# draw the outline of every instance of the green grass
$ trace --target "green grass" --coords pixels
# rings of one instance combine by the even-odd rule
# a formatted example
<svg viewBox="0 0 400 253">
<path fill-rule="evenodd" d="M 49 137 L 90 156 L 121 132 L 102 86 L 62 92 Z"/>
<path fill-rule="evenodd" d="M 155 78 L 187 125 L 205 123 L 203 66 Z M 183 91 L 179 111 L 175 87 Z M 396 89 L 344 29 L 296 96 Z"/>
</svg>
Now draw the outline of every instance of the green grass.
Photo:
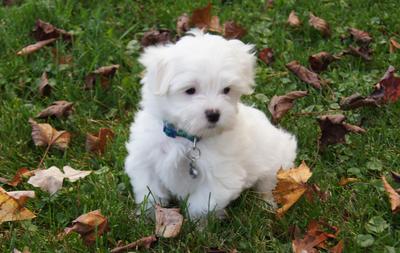
<svg viewBox="0 0 400 253">
<path fill-rule="evenodd" d="M 310 203 L 302 199 L 279 221 L 254 192 L 247 191 L 228 208 L 229 218 L 223 221 L 211 220 L 203 231 L 196 230 L 196 223 L 185 222 L 180 236 L 174 239 L 160 239 L 149 252 L 202 252 L 208 247 L 237 248 L 239 252 L 291 252 L 289 226 L 297 225 L 303 229 L 311 219 L 321 219 L 340 227 L 340 238 L 345 240 L 345 252 L 400 252 L 400 216 L 392 214 L 379 176 L 400 169 L 400 102 L 379 108 L 367 108 L 344 112 L 349 123 L 358 124 L 362 122 L 368 133 L 361 135 L 348 135 L 347 144 L 333 146 L 318 154 L 317 143 L 319 132 L 316 116 L 336 109 L 340 99 L 356 91 L 368 95 L 373 85 L 384 73 L 389 65 L 400 67 L 400 53 L 389 54 L 388 39 L 393 36 L 400 42 L 397 0 L 376 1 L 368 0 L 314 1 L 276 0 L 273 9 L 265 9 L 263 1 L 213 1 L 214 11 L 223 20 L 233 19 L 248 29 L 248 33 L 242 40 L 256 45 L 259 50 L 266 46 L 274 48 L 277 61 L 270 67 L 259 61 L 257 69 L 257 86 L 255 94 L 245 98 L 246 103 L 252 104 L 270 116 L 264 102 L 274 95 L 296 90 L 308 90 L 310 94 L 297 102 L 296 107 L 281 121 L 281 126 L 297 135 L 299 142 L 299 153 L 297 161 L 305 160 L 313 170 L 312 182 L 332 195 L 327 201 Z M 154 222 L 146 217 L 135 217 L 135 206 L 128 178 L 122 170 L 126 151 L 124 145 L 128 137 L 128 128 L 138 108 L 141 66 L 136 62 L 140 50 L 127 51 L 126 47 L 131 40 L 139 41 L 143 33 L 152 27 L 175 29 L 176 18 L 184 12 L 206 5 L 207 1 L 136 1 L 121 0 L 97 1 L 25 0 L 18 6 L 0 8 L 0 177 L 12 177 L 19 167 L 36 168 L 45 150 L 35 147 L 31 139 L 31 128 L 27 121 L 55 100 L 67 100 L 75 103 L 76 112 L 66 120 L 49 119 L 49 123 L 59 129 L 65 129 L 72 133 L 72 143 L 66 152 L 52 150 L 44 162 L 45 167 L 70 165 L 76 169 L 97 171 L 88 177 L 75 183 L 64 182 L 63 190 L 52 196 L 36 188 L 37 197 L 28 202 L 27 207 L 38 215 L 33 221 L 11 222 L 0 224 L 0 252 L 7 252 L 27 246 L 34 252 L 89 252 L 78 236 L 73 235 L 61 240 L 57 236 L 75 217 L 92 210 L 99 209 L 110 219 L 111 231 L 97 241 L 89 251 L 106 252 L 120 240 L 130 242 L 154 232 Z M 355 27 L 370 32 L 374 39 L 372 46 L 375 50 L 373 60 L 367 63 L 355 57 L 347 57 L 333 64 L 320 76 L 331 81 L 330 88 L 317 91 L 286 71 L 285 64 L 294 59 L 306 65 L 308 56 L 319 51 L 340 52 L 345 46 L 340 43 L 339 36 L 345 33 L 347 27 Z M 55 46 L 62 53 L 72 53 L 74 60 L 73 66 L 60 66 L 54 63 L 50 49 L 46 48 L 26 57 L 16 57 L 15 52 L 34 41 L 29 34 L 37 17 L 61 28 L 74 31 L 76 39 L 71 47 L 59 40 Z M 85 152 L 85 134 L 96 131 L 101 127 L 111 127 L 117 135 L 102 158 Z M 107 91 L 98 86 L 92 91 L 83 90 L 84 75 L 98 67 L 112 64 L 122 65 Z M 327 20 L 332 27 L 333 37 L 325 39 L 307 24 L 309 10 Z M 38 80 L 45 69 L 55 89 L 49 98 L 42 98 L 37 91 Z M 381 216 L 389 225 L 382 233 L 371 233 L 364 225 L 374 216 Z M 290 29 L 285 24 L 288 15 L 294 8 L 303 22 L 301 29 Z M 359 234 L 371 234 L 375 240 L 372 246 L 364 248 L 355 240 Z M 343 187 L 337 185 L 340 177 L 359 177 L 362 182 Z M 17 189 L 35 189 L 28 184 L 22 183 Z M 371 165 L 371 160 L 380 163 L 376 171 Z M 302 112 L 315 112 L 310 115 L 298 115 Z"/>
</svg>

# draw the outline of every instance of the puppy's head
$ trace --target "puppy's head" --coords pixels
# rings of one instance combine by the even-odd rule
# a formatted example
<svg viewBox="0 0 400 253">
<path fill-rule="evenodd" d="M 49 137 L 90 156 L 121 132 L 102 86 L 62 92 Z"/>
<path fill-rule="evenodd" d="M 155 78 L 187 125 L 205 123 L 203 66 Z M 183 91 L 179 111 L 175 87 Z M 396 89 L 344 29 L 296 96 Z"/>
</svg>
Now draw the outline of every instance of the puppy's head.
<svg viewBox="0 0 400 253">
<path fill-rule="evenodd" d="M 238 40 L 227 40 L 219 36 L 204 33 L 195 30 L 174 44 L 150 47 L 145 50 L 139 60 L 146 68 L 146 73 L 142 80 L 143 87 L 142 92 L 143 99 L 142 104 L 146 110 L 150 110 L 156 115 L 193 135 L 204 136 L 212 135 L 231 128 L 234 124 L 238 108 L 238 103 L 242 94 L 251 94 L 254 83 L 254 73 L 255 57 L 252 52 L 253 46 L 245 44 Z"/>
</svg>

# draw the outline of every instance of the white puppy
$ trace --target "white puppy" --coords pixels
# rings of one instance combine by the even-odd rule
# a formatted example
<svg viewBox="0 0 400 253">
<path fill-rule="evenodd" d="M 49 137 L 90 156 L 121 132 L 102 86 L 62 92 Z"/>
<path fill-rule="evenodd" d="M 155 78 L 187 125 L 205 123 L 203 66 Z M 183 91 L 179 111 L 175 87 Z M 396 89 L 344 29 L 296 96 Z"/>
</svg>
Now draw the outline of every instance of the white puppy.
<svg viewBox="0 0 400 253">
<path fill-rule="evenodd" d="M 125 169 L 131 180 L 135 195 L 135 202 L 140 203 L 148 197 L 149 203 L 159 202 L 164 205 L 173 197 L 187 200 L 190 217 L 199 217 L 211 210 L 221 211 L 245 189 L 254 186 L 263 194 L 265 200 L 272 201 L 272 191 L 276 182 L 276 173 L 278 169 L 291 167 L 296 156 L 296 138 L 284 131 L 273 126 L 261 111 L 240 103 L 240 95 L 252 93 L 254 82 L 254 70 L 256 58 L 252 52 L 254 46 L 245 44 L 238 40 L 227 40 L 219 36 L 204 33 L 194 29 L 190 34 L 180 39 L 177 43 L 147 48 L 140 58 L 140 62 L 145 66 L 146 72 L 143 79 L 141 109 L 136 115 L 130 130 L 130 139 L 126 146 L 129 153 L 125 162 Z"/>
</svg>

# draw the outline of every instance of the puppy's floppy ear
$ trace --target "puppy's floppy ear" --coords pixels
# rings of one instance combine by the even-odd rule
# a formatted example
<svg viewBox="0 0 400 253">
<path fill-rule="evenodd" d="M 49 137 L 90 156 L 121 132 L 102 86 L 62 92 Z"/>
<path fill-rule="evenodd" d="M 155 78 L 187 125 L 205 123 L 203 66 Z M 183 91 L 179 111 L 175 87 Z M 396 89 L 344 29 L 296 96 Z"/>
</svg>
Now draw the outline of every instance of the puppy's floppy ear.
<svg viewBox="0 0 400 253">
<path fill-rule="evenodd" d="M 238 84 L 240 89 L 243 94 L 248 95 L 253 93 L 253 88 L 255 83 L 254 79 L 255 75 L 255 70 L 256 58 L 254 50 L 254 45 L 249 44 L 245 44 L 239 40 L 234 39 L 228 41 L 233 50 L 233 55 L 235 55 L 236 61 L 239 64 L 240 68 L 242 83 Z"/>
<path fill-rule="evenodd" d="M 165 95 L 167 92 L 169 87 L 168 76 L 168 51 L 168 45 L 161 46 L 153 46 L 146 48 L 140 57 L 139 61 L 145 68 L 145 74 L 141 81 L 141 83 L 147 87 L 153 94 L 160 95 Z"/>
</svg>

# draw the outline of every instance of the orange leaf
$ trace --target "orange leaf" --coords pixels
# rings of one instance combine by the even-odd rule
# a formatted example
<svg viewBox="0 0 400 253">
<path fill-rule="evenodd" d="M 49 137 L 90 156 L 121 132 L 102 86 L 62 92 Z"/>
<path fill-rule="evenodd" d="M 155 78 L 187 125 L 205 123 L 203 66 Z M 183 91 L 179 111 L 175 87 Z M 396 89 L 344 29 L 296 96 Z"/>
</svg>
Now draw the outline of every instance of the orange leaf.
<svg viewBox="0 0 400 253">
<path fill-rule="evenodd" d="M 94 135 L 88 134 L 87 133 L 86 142 L 86 150 L 89 152 L 99 153 L 100 154 L 104 154 L 107 141 L 113 138 L 114 134 L 111 129 L 107 128 L 101 128 L 98 133 Z"/>
<path fill-rule="evenodd" d="M 28 46 L 24 48 L 17 52 L 17 55 L 21 56 L 30 54 L 35 52 L 47 45 L 52 43 L 57 39 L 53 38 L 52 39 L 44 40 L 45 41 L 40 41 L 34 44 Z"/>
<path fill-rule="evenodd" d="M 391 207 L 392 212 L 395 213 L 399 212 L 400 210 L 400 196 L 392 187 L 387 181 L 385 177 L 386 176 L 382 176 L 383 185 L 385 189 L 389 196 Z"/>
<path fill-rule="evenodd" d="M 340 187 L 341 186 L 344 186 L 351 183 L 355 182 L 359 182 L 360 180 L 357 178 L 341 178 L 339 182 Z"/>
<path fill-rule="evenodd" d="M 389 49 L 390 53 L 394 53 L 396 50 L 400 49 L 400 43 L 395 40 L 394 38 L 390 38 Z"/>
<path fill-rule="evenodd" d="M 306 191 L 308 188 L 307 180 L 311 177 L 312 173 L 307 165 L 303 162 L 299 167 L 286 170 L 280 169 L 277 173 L 277 184 L 275 188 L 272 193 L 276 203 L 280 204 L 283 206 L 277 210 L 277 216 L 282 217 L 290 207 L 294 205 Z"/>
<path fill-rule="evenodd" d="M 287 22 L 290 25 L 288 26 L 297 27 L 301 25 L 301 22 L 296 13 L 294 10 L 292 10 L 289 15 Z"/>
<path fill-rule="evenodd" d="M 7 184 L 14 187 L 18 185 L 23 179 L 31 176 L 34 174 L 32 170 L 31 172 L 28 168 L 24 167 L 19 169 L 18 169 L 15 175 L 11 181 L 7 182 Z"/>
<path fill-rule="evenodd" d="M 207 3 L 209 4 L 205 7 L 200 8 L 196 9 L 192 12 L 192 17 L 191 15 L 190 21 L 191 25 L 201 29 L 203 28 L 207 28 L 210 24 L 211 20 L 211 11 L 212 7 L 211 3 Z"/>
<path fill-rule="evenodd" d="M 9 195 L 4 189 L 0 187 L 0 224 L 7 221 L 16 221 L 21 220 L 32 219 L 36 217 L 33 213 L 24 207 L 23 206 L 23 205 L 26 200 L 26 199 L 18 201 L 17 199 L 12 196 Z"/>
</svg>

